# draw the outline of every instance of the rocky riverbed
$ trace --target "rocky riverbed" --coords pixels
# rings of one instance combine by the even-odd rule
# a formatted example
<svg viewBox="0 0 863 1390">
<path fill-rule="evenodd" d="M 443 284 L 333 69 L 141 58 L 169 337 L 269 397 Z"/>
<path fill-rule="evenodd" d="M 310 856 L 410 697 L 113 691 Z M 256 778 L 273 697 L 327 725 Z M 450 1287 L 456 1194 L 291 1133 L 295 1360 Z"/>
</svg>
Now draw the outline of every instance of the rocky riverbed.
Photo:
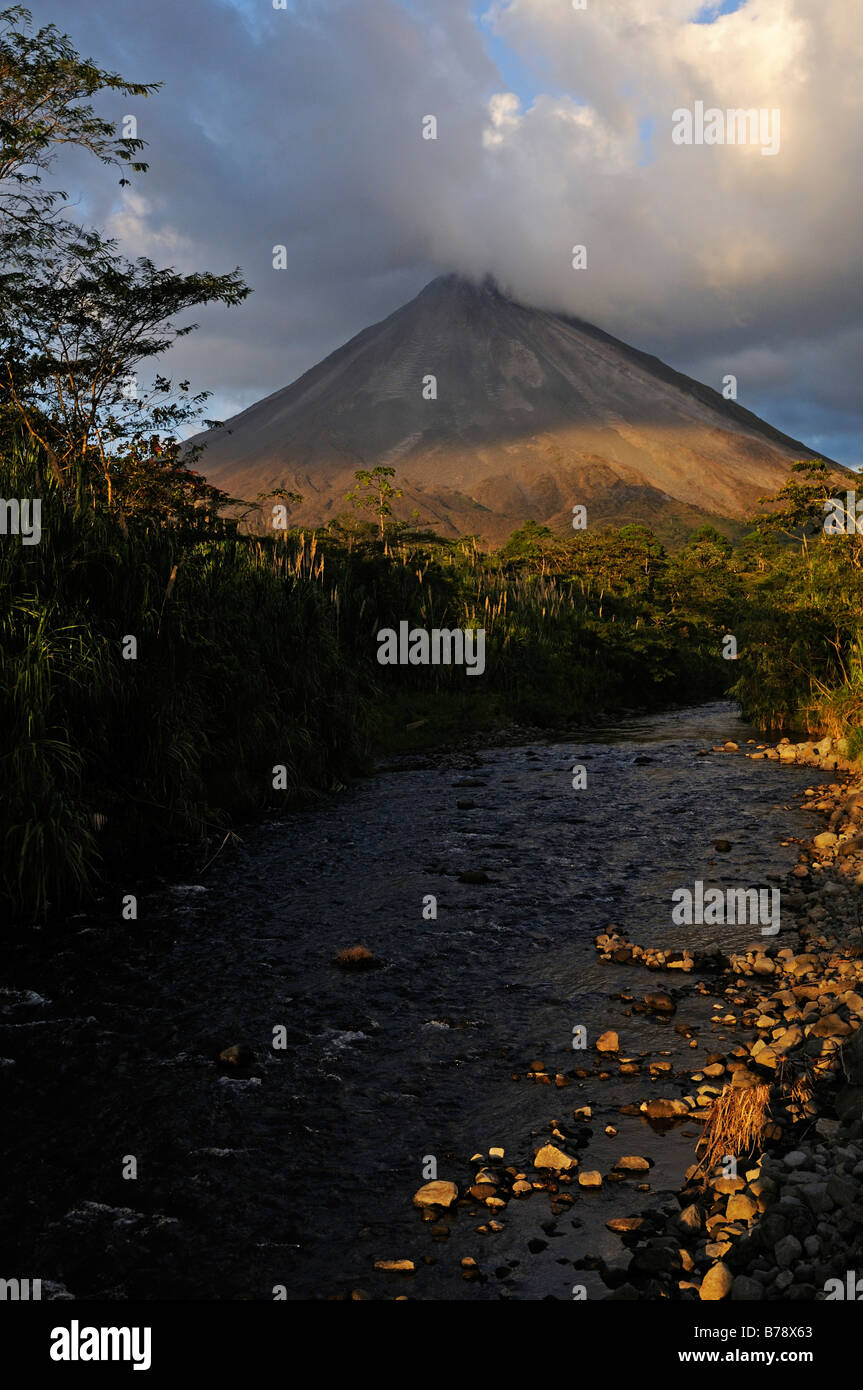
<svg viewBox="0 0 863 1390">
<path fill-rule="evenodd" d="M 853 1270 L 861 1158 L 855 1081 L 836 1069 L 859 1020 L 857 807 L 834 748 L 761 748 L 728 706 L 659 715 L 551 742 L 400 760 L 321 807 L 250 828 L 193 882 L 127 884 L 55 933 L 20 933 L 4 946 L 0 1038 L 9 1132 L 1 1235 L 11 1273 L 43 1280 L 52 1297 L 198 1299 L 451 1299 L 816 1297 L 834 1264 Z M 782 931 L 770 938 L 749 925 L 675 925 L 672 893 L 699 880 L 722 889 L 782 890 Z M 765 1157 L 738 1155 L 738 1177 L 689 1172 L 722 1095 L 770 1089 L 757 1113 Z M 139 920 L 122 920 L 120 891 L 138 893 Z M 587 786 L 573 788 L 573 767 L 587 768 Z"/>
</svg>

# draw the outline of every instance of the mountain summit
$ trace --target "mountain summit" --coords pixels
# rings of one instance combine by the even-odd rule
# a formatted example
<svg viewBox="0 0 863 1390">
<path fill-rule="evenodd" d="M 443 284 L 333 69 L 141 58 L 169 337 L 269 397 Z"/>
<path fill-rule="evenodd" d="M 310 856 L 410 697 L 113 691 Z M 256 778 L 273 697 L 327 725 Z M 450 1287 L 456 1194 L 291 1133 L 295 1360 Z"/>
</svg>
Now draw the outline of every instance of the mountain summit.
<svg viewBox="0 0 863 1390">
<path fill-rule="evenodd" d="M 200 467 L 211 482 L 245 498 L 276 487 L 289 487 L 305 496 L 293 519 L 304 524 L 321 524 L 344 510 L 356 468 L 394 466 L 404 497 L 394 508 L 404 518 L 415 509 L 442 534 L 472 533 L 497 543 L 528 518 L 570 529 L 573 505 L 586 504 L 590 526 L 636 521 L 698 523 L 711 516 L 740 520 L 762 494 L 773 493 L 786 478 L 791 460 L 812 455 L 805 445 L 786 436 L 732 401 L 583 321 L 516 303 L 487 278 L 481 285 L 451 274 L 437 278 L 391 316 L 361 332 L 294 382 L 238 414 L 223 427 L 196 438 L 207 445 Z"/>
</svg>

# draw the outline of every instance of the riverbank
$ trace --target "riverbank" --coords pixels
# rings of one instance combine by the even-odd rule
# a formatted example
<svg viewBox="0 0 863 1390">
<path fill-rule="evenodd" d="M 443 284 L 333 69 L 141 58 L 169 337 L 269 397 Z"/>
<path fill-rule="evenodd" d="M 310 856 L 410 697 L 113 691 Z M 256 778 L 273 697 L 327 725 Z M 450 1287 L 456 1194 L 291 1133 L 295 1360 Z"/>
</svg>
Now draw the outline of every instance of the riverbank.
<svg viewBox="0 0 863 1390">
<path fill-rule="evenodd" d="M 676 1296 L 707 1300 L 856 1299 L 863 1260 L 863 943 L 859 894 L 863 881 L 863 776 L 827 738 L 818 745 L 784 743 L 749 755 L 800 763 L 848 778 L 807 789 L 807 809 L 827 818 L 827 826 L 803 847 L 784 895 L 782 938 L 723 959 L 720 992 L 731 1019 L 749 1023 L 752 1032 L 707 1070 L 723 1088 L 708 1106 L 700 1162 L 689 1168 L 679 1194 L 680 1210 L 647 1230 L 640 1228 L 630 1237 L 634 1250 L 623 1280 L 614 1269 L 604 1271 L 617 1299 Z M 703 1105 L 708 1095 L 699 1087 L 696 1102 Z"/>
<path fill-rule="evenodd" d="M 572 1297 L 757 1301 L 855 1298 L 863 1257 L 863 950 L 858 898 L 863 882 L 863 774 L 830 739 L 743 751 L 733 741 L 711 753 L 802 766 L 842 779 L 805 788 L 805 811 L 827 818 L 827 827 L 803 843 L 782 895 L 782 930 L 740 950 L 651 948 L 630 941 L 626 932 L 612 927 L 595 938 L 601 961 L 628 970 L 631 984 L 620 992 L 623 1020 L 641 1013 L 668 1020 L 693 1050 L 707 1047 L 706 1060 L 683 1068 L 667 1048 L 655 1053 L 633 1050 L 631 1027 L 625 1020 L 591 1042 L 590 1064 L 556 1073 L 535 1061 L 526 1080 L 560 1088 L 579 1083 L 591 1099 L 572 1110 L 576 1126 L 553 1120 L 522 1166 L 507 1166 L 500 1146 L 474 1158 L 480 1167 L 461 1201 L 492 1213 L 476 1233 L 501 1232 L 514 1200 L 547 1195 L 551 1217 L 540 1230 L 556 1236 L 558 1220 L 576 1214 L 573 1226 L 584 1225 L 583 1212 L 612 1183 L 617 1213 L 605 1222 L 620 1246 L 612 1255 L 596 1246 L 573 1264 L 576 1270 L 598 1273 L 606 1294 L 586 1282 L 573 1284 Z M 588 1122 L 602 1111 L 602 1088 L 616 1075 L 641 1076 L 645 1099 L 621 1107 L 621 1115 L 640 1114 L 656 1134 L 678 1127 L 691 1139 L 693 1123 L 701 1127 L 694 1157 L 676 1191 L 655 1191 L 655 1144 L 644 1142 L 604 1172 L 581 1154 L 594 1137 Z M 424 1184 L 414 1199 L 439 1237 L 448 1233 L 439 1219 L 459 1198 L 455 1184 Z M 463 1261 L 465 1278 L 485 1277 L 479 1261 Z M 538 1252 L 549 1243 L 537 1233 L 528 1247 Z M 706 998 L 712 1001 L 712 1019 L 695 1006 Z"/>
</svg>

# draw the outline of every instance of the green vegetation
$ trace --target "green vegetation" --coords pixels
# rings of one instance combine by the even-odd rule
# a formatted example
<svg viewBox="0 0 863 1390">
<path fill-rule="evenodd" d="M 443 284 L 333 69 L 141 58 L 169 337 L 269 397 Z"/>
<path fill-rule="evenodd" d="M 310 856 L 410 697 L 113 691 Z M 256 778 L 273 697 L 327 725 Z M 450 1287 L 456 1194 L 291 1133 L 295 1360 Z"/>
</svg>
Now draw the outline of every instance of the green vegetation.
<svg viewBox="0 0 863 1390">
<path fill-rule="evenodd" d="M 740 624 L 741 672 L 733 691 L 745 715 L 766 730 L 781 731 L 792 729 L 849 739 L 851 756 L 863 755 L 863 516 L 850 519 L 846 533 L 825 533 L 826 499 L 846 500 L 822 462 L 798 462 L 777 497 L 775 510 L 761 514 L 757 526 L 741 548 L 750 570 Z"/>
<path fill-rule="evenodd" d="M 381 543 L 375 522 L 305 536 L 296 532 L 253 538 L 215 521 L 152 518 L 110 507 L 75 509 L 35 448 L 18 442 L 0 460 L 0 491 L 5 498 L 42 496 L 42 539 L 37 546 L 6 536 L 0 549 L 2 732 L 6 897 L 18 915 L 69 906 L 128 850 L 195 841 L 203 854 L 236 818 L 330 787 L 368 765 L 373 754 L 513 720 L 554 727 L 616 707 L 696 700 L 720 692 L 728 675 L 715 622 L 674 603 L 689 561 L 670 562 L 648 533 L 621 540 L 572 539 L 537 571 L 534 561 L 479 553 L 471 542 L 447 543 L 392 525 Z M 461 667 L 379 667 L 376 630 L 404 621 L 423 628 L 482 627 L 486 633 L 486 673 L 472 681 Z M 273 790 L 273 768 L 286 767 L 286 789 Z M 136 658 L 123 654 L 135 637 Z"/>
</svg>

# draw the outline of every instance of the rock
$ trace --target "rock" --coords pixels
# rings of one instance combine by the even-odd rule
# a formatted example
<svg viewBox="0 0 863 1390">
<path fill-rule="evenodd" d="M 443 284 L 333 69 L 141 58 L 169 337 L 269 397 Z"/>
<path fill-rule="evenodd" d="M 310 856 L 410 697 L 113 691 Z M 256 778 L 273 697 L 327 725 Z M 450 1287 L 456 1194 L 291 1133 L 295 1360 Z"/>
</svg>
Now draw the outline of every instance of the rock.
<svg viewBox="0 0 863 1390">
<path fill-rule="evenodd" d="M 731 851 L 732 843 L 724 839 L 718 839 L 713 841 L 714 848 L 719 852 L 726 853 Z"/>
<path fill-rule="evenodd" d="M 531 1183 L 524 1180 L 516 1180 L 513 1185 L 512 1191 L 515 1196 L 520 1197 L 529 1195 L 533 1190 Z"/>
<path fill-rule="evenodd" d="M 493 1184 L 475 1183 L 468 1188 L 468 1194 L 476 1200 L 484 1203 L 487 1199 L 496 1197 L 496 1188 Z"/>
<path fill-rule="evenodd" d="M 699 1292 L 699 1298 L 703 1301 L 718 1301 L 727 1297 L 731 1292 L 734 1280 L 731 1272 L 723 1262 L 720 1261 L 711 1266 L 703 1278 Z"/>
<path fill-rule="evenodd" d="M 733 1194 L 742 1190 L 745 1185 L 743 1178 L 739 1177 L 727 1177 L 723 1176 L 709 1179 L 709 1185 L 713 1188 L 715 1192 L 722 1194 Z"/>
<path fill-rule="evenodd" d="M 799 1240 L 793 1235 L 789 1234 L 775 1244 L 774 1251 L 774 1257 L 778 1265 L 784 1269 L 802 1258 L 802 1246 Z"/>
<path fill-rule="evenodd" d="M 566 1170 L 577 1166 L 577 1160 L 570 1157 L 554 1145 L 548 1144 L 540 1148 L 534 1159 L 534 1165 L 537 1169 Z"/>
<path fill-rule="evenodd" d="M 833 1201 L 829 1195 L 826 1182 L 816 1182 L 803 1185 L 799 1190 L 809 1209 L 816 1214 L 825 1214 L 833 1210 L 834 1205 Z"/>
<path fill-rule="evenodd" d="M 735 1193 L 729 1199 L 726 1210 L 726 1218 L 730 1221 L 741 1221 L 748 1222 L 757 1214 L 757 1203 L 744 1193 Z"/>
<path fill-rule="evenodd" d="M 858 1187 L 852 1180 L 839 1174 L 834 1173 L 829 1176 L 826 1186 L 826 1192 L 833 1202 L 841 1208 L 850 1208 L 857 1202 Z"/>
<path fill-rule="evenodd" d="M 827 831 L 819 834 L 814 837 L 813 842 L 815 848 L 820 849 L 830 848 L 834 846 L 838 843 L 838 836 L 832 832 Z"/>
<path fill-rule="evenodd" d="M 674 1001 L 668 994 L 656 992 L 644 994 L 643 1001 L 646 1007 L 653 1012 L 669 1014 L 673 1014 L 676 1010 L 676 1005 Z"/>
<path fill-rule="evenodd" d="M 649 1118 L 666 1119 L 689 1114 L 689 1107 L 681 1100 L 669 1098 L 658 1098 L 646 1103 L 643 1111 Z"/>
<path fill-rule="evenodd" d="M 731 1301 L 759 1301 L 763 1299 L 763 1288 L 755 1279 L 739 1273 L 733 1280 L 731 1291 Z"/>
<path fill-rule="evenodd" d="M 334 963 L 343 970 L 359 971 L 378 968 L 382 963 L 365 947 L 359 944 L 353 947 L 341 950 L 334 959 Z"/>
<path fill-rule="evenodd" d="M 682 1266 L 681 1253 L 676 1241 L 661 1238 L 638 1248 L 630 1262 L 629 1269 L 631 1273 L 648 1274 L 671 1274 L 680 1270 Z"/>
<path fill-rule="evenodd" d="M 810 1162 L 810 1158 L 808 1154 L 800 1150 L 794 1150 L 786 1154 L 784 1160 L 784 1165 L 792 1170 L 799 1169 L 808 1166 Z"/>
<path fill-rule="evenodd" d="M 644 1172 L 649 1170 L 651 1166 L 651 1160 L 638 1156 L 623 1156 L 615 1163 L 614 1167 L 616 1171 L 634 1172 Z"/>
<path fill-rule="evenodd" d="M 600 1052 L 619 1052 L 619 1038 L 617 1032 L 610 1030 L 603 1033 L 597 1040 L 595 1046 L 596 1050 Z"/>
<path fill-rule="evenodd" d="M 696 1234 L 701 1230 L 702 1222 L 702 1217 L 698 1206 L 693 1203 L 683 1209 L 676 1219 L 676 1224 L 681 1231 L 687 1234 Z"/>
<path fill-rule="evenodd" d="M 639 1230 L 643 1224 L 643 1217 L 633 1217 L 613 1218 L 606 1222 L 606 1228 L 616 1234 L 624 1234 L 633 1232 Z"/>
<path fill-rule="evenodd" d="M 836 1013 L 828 1013 L 821 1018 L 812 1026 L 811 1035 L 815 1037 L 826 1038 L 850 1035 L 855 1030 Z"/>
<path fill-rule="evenodd" d="M 459 1194 L 458 1186 L 453 1182 L 441 1180 L 435 1180 L 427 1183 L 414 1194 L 413 1205 L 418 1208 L 439 1207 L 449 1208 L 457 1199 Z M 487 1195 L 493 1195 L 493 1191 Z"/>
<path fill-rule="evenodd" d="M 730 1086 L 734 1089 L 740 1089 L 749 1088 L 760 1083 L 755 1074 L 744 1067 L 740 1067 L 733 1073 Z"/>
<path fill-rule="evenodd" d="M 410 1260 L 379 1260 L 374 1262 L 374 1269 L 384 1271 L 404 1273 L 413 1273 L 415 1270 L 414 1262 Z"/>
<path fill-rule="evenodd" d="M 602 1176 L 600 1172 L 596 1171 L 583 1171 L 578 1174 L 578 1182 L 580 1186 L 588 1188 L 599 1188 L 602 1184 Z"/>
<path fill-rule="evenodd" d="M 254 1059 L 254 1055 L 251 1048 L 244 1044 L 236 1044 L 223 1049 L 219 1054 L 219 1061 L 229 1065 L 242 1068 L 250 1066 Z"/>
<path fill-rule="evenodd" d="M 501 1160 L 505 1157 L 505 1150 L 501 1147 L 493 1147 L 489 1149 L 489 1158 Z"/>
</svg>

